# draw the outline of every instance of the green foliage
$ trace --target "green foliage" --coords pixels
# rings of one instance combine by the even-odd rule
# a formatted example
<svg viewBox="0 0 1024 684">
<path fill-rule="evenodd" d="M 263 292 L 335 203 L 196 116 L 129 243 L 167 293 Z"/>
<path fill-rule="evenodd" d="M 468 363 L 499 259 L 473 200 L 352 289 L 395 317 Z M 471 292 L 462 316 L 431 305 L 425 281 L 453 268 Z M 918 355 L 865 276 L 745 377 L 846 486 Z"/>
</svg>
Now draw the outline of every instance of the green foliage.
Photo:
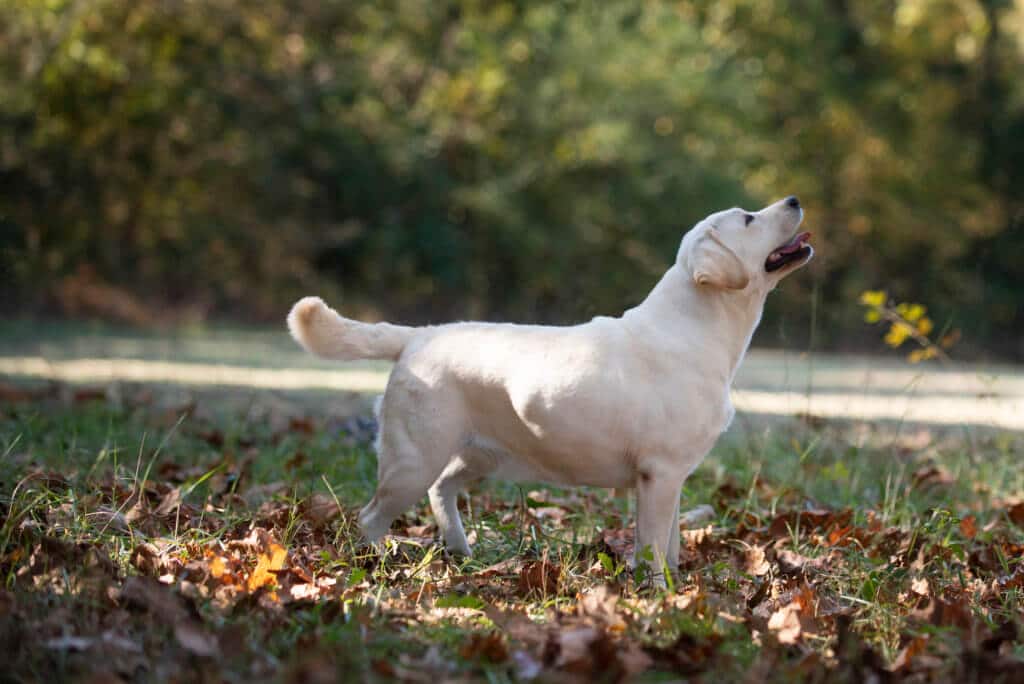
<svg viewBox="0 0 1024 684">
<path fill-rule="evenodd" d="M 17 0 L 0 5 L 0 239 L 6 308 L 66 304 L 86 284 L 105 283 L 170 308 L 277 319 L 294 296 L 317 290 L 351 310 L 370 309 L 409 321 L 474 316 L 559 321 L 623 309 L 639 300 L 670 261 L 681 234 L 704 213 L 737 203 L 752 206 L 794 192 L 804 200 L 820 256 L 809 276 L 793 280 L 772 302 L 764 335 L 806 330 L 808 289 L 816 287 L 826 312 L 819 328 L 835 336 L 857 331 L 855 294 L 880 279 L 907 296 L 937 302 L 974 336 L 1018 355 L 1024 316 L 1019 298 L 1024 180 L 1024 8 L 1007 0 L 795 3 L 791 0 L 558 3 L 373 1 L 156 3 Z"/>
</svg>

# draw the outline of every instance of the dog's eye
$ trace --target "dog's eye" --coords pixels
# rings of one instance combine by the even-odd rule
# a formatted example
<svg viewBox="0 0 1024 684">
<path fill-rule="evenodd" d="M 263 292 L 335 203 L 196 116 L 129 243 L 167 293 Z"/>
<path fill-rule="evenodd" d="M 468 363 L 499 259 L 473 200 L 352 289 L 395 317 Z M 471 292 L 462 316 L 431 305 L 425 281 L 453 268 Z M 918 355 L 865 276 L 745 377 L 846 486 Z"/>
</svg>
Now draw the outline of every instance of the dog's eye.
<svg viewBox="0 0 1024 684">
<path fill-rule="evenodd" d="M 745 225 L 749 225 L 754 219 L 754 215 L 750 214 L 745 214 Z"/>
</svg>

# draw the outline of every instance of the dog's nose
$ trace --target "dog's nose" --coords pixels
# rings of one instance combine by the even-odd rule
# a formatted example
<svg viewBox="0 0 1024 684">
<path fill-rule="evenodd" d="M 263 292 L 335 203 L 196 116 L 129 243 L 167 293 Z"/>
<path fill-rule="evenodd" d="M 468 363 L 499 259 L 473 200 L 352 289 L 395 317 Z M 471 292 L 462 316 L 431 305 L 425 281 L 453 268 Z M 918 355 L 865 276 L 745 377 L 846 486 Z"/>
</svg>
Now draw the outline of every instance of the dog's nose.
<svg viewBox="0 0 1024 684">
<path fill-rule="evenodd" d="M 785 204 L 790 207 L 794 209 L 800 209 L 800 203 L 799 199 L 795 196 L 790 196 L 785 199 Z"/>
</svg>

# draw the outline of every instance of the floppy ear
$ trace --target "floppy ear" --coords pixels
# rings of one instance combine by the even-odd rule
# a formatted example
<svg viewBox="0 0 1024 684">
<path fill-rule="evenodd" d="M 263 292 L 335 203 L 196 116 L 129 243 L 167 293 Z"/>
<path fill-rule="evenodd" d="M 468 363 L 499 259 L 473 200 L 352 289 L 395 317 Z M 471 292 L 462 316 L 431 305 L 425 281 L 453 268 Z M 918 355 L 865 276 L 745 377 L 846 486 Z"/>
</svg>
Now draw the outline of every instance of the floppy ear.
<svg viewBox="0 0 1024 684">
<path fill-rule="evenodd" d="M 690 263 L 693 279 L 699 285 L 709 285 L 725 289 L 738 290 L 745 288 L 749 283 L 750 277 L 746 267 L 734 251 L 724 244 L 718 232 L 714 229 L 710 229 L 696 243 L 690 258 Z"/>
</svg>

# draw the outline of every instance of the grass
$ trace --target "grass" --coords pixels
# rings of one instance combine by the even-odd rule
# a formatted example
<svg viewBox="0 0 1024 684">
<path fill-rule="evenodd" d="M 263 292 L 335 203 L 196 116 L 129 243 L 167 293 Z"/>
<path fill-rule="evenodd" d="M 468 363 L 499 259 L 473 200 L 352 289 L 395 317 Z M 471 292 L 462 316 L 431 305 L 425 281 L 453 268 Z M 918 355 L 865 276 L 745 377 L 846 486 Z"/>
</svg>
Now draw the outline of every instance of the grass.
<svg viewBox="0 0 1024 684">
<path fill-rule="evenodd" d="M 209 407 L 158 408 L 141 389 L 115 404 L 87 392 L 71 403 L 41 396 L 0 406 L 0 644 L 8 658 L 4 681 L 79 680 L 99 674 L 130 680 L 307 681 L 451 678 L 498 681 L 521 679 L 743 679 L 790 681 L 869 677 L 1010 680 L 1022 675 L 1021 594 L 1024 589 L 1021 436 L 1013 433 L 935 432 L 811 421 L 768 424 L 727 434 L 683 488 L 683 510 L 710 504 L 715 511 L 708 527 L 686 533 L 679 576 L 668 593 L 649 590 L 625 568 L 632 503 L 607 491 L 491 483 L 478 487 L 464 503 L 467 530 L 475 540 L 473 559 L 451 560 L 433 542 L 435 531 L 425 500 L 395 523 L 393 536 L 379 554 L 360 546 L 353 512 L 372 495 L 376 466 L 366 421 L 322 414 L 290 416 L 208 411 Z"/>
</svg>

